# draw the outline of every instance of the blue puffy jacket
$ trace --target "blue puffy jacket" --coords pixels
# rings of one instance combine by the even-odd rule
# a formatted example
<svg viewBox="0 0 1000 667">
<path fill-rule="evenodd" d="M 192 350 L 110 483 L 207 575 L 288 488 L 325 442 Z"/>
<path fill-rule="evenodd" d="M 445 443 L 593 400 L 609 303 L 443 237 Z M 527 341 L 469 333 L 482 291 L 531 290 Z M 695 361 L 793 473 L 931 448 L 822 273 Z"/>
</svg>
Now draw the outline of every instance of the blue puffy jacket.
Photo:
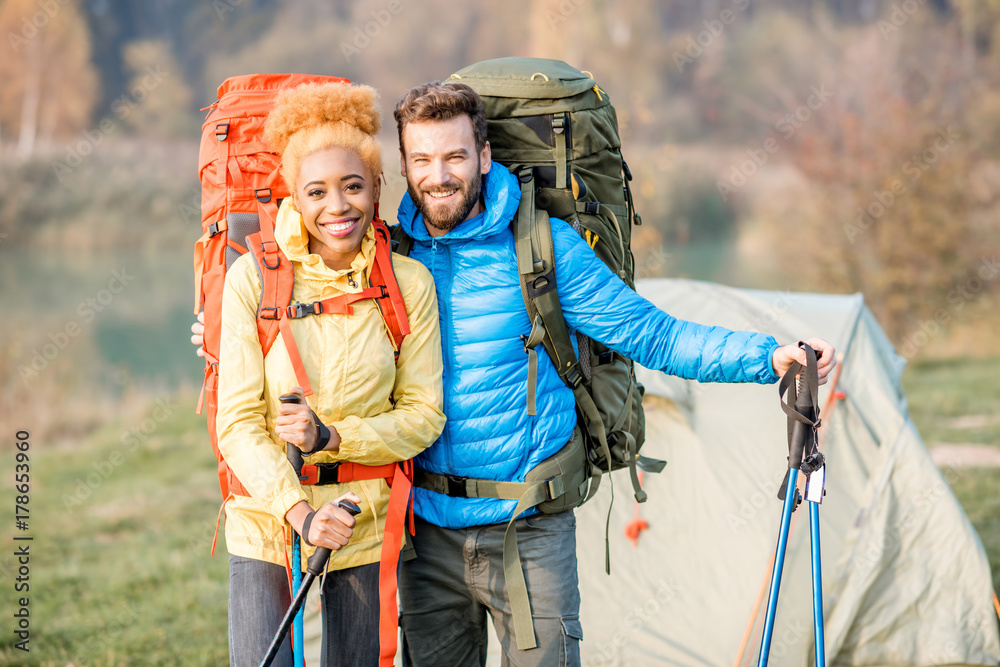
<svg viewBox="0 0 1000 667">
<path fill-rule="evenodd" d="M 519 284 L 514 238 L 510 226 L 521 196 L 518 181 L 506 168 L 495 162 L 484 180 L 485 211 L 436 239 L 431 237 L 409 194 L 405 195 L 398 211 L 399 222 L 414 241 L 411 257 L 423 263 L 433 275 L 437 291 L 444 363 L 445 429 L 439 439 L 417 457 L 417 466 L 435 473 L 507 481 L 523 481 L 526 473 L 570 441 L 576 421 L 573 394 L 561 380 L 542 346 L 538 346 L 537 416 L 529 417 L 526 410 L 527 358 L 520 336 L 531 331 Z M 568 325 L 646 367 L 700 381 L 769 383 L 777 380 L 771 369 L 771 356 L 777 345 L 773 337 L 690 323 L 670 317 L 629 288 L 600 261 L 582 238 L 565 221 L 551 220 L 560 300 Z M 444 527 L 458 528 L 509 521 L 517 501 L 477 498 L 454 498 L 416 487 L 414 511 L 425 520 Z"/>
</svg>

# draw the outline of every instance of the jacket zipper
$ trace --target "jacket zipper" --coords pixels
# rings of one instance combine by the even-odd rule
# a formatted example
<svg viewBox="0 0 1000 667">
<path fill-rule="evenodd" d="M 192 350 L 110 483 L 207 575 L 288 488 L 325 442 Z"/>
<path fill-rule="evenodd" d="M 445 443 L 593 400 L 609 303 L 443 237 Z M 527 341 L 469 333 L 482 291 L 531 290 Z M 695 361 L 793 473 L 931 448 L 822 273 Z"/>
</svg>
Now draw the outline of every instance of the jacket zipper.
<svg viewBox="0 0 1000 667">
<path fill-rule="evenodd" d="M 348 283 L 350 287 L 355 288 L 358 286 L 357 282 L 354 280 L 353 275 L 353 271 L 349 272 L 348 271 L 347 277 Z"/>
</svg>

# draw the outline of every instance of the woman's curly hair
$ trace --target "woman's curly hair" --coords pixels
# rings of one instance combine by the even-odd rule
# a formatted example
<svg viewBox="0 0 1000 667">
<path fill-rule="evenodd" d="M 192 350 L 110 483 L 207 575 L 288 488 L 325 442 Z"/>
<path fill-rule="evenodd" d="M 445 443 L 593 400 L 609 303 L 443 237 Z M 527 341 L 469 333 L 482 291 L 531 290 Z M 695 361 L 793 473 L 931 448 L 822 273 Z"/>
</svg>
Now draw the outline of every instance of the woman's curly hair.
<svg viewBox="0 0 1000 667">
<path fill-rule="evenodd" d="M 290 190 L 294 192 L 301 159 L 317 151 L 334 146 L 355 150 L 371 171 L 373 179 L 377 179 L 382 170 L 381 149 L 375 138 L 381 126 L 381 115 L 378 105 L 378 93 L 372 86 L 346 83 L 307 83 L 282 92 L 267 119 L 264 131 L 265 140 L 273 150 L 282 156 L 282 175 Z"/>
</svg>

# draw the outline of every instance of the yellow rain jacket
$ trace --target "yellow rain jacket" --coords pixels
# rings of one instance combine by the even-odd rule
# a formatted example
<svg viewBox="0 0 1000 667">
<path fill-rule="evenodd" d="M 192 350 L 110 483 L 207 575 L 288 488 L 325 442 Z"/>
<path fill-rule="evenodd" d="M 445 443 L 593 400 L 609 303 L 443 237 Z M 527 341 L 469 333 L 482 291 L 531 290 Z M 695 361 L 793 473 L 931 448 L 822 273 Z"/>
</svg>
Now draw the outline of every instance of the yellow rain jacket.
<svg viewBox="0 0 1000 667">
<path fill-rule="evenodd" d="M 341 435 L 340 449 L 305 456 L 306 464 L 347 461 L 376 466 L 412 458 L 436 440 L 444 427 L 441 346 L 435 288 L 431 275 L 421 263 L 394 254 L 393 264 L 412 332 L 404 338 L 397 364 L 393 360 L 393 347 L 378 308 L 372 299 L 354 303 L 352 315 L 324 314 L 292 320 L 291 327 L 314 393 L 305 400 L 321 420 Z M 285 566 L 292 531 L 284 517 L 288 510 L 303 499 L 315 509 L 351 490 L 362 499 L 362 509 L 349 544 L 331 556 L 329 569 L 337 570 L 378 562 L 390 489 L 384 479 L 364 480 L 324 486 L 301 485 L 287 460 L 284 444 L 273 431 L 281 396 L 298 384 L 280 333 L 265 359 L 258 341 L 256 317 L 262 287 L 252 256 L 248 253 L 233 263 L 227 274 L 223 297 L 217 425 L 220 449 L 228 464 L 253 497 L 231 495 L 226 504 L 226 540 L 229 553 Z M 334 271 L 308 249 L 308 235 L 299 213 L 287 198 L 280 208 L 275 231 L 276 242 L 294 265 L 293 302 L 310 303 L 366 288 L 376 241 L 371 227 L 363 240 L 361 250 L 349 270 Z M 303 543 L 303 563 L 314 550 Z"/>
</svg>

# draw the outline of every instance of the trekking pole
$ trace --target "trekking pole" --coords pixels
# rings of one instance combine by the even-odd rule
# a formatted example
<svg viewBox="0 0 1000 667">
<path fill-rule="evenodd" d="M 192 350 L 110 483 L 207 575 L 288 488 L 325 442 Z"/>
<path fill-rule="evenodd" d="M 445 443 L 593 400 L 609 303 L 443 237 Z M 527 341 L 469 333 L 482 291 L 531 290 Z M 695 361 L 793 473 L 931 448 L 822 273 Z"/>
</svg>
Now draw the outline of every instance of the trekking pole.
<svg viewBox="0 0 1000 667">
<path fill-rule="evenodd" d="M 797 490 L 798 475 L 800 471 L 807 476 L 805 498 L 810 504 L 810 521 L 815 649 L 816 667 L 825 667 L 818 507 L 824 493 L 825 469 L 823 456 L 818 450 L 817 432 L 819 425 L 817 355 L 813 349 L 804 343 L 798 343 L 806 351 L 807 366 L 794 362 L 782 378 L 779 387 L 779 397 L 783 398 L 786 390 L 789 394 L 788 403 L 782 400 L 781 405 L 789 418 L 788 436 L 789 450 L 787 475 L 778 496 L 784 499 L 783 509 L 771 578 L 769 593 L 758 663 L 758 667 L 767 667 L 792 513 L 803 498 Z M 796 389 L 795 375 L 801 375 Z"/>
<path fill-rule="evenodd" d="M 297 592 L 278 629 L 265 657 L 260 664 L 260 667 L 269 667 L 277 654 L 281 644 L 286 636 L 293 619 L 304 601 L 309 589 L 315 578 L 323 573 L 331 553 L 329 548 L 317 547 L 315 552 L 309 559 L 307 565 L 307 571 Z M 337 505 L 355 517 L 361 513 L 360 507 L 351 501 L 343 498 Z"/>
<path fill-rule="evenodd" d="M 304 615 L 302 611 L 295 615 L 292 631 L 293 667 L 304 667 L 304 654 L 302 647 L 304 640 Z M 301 568 L 301 537 L 293 532 L 292 577 L 292 590 L 297 593 L 300 588 L 302 579 Z M 301 450 L 293 444 L 286 443 L 286 456 L 297 477 L 300 477 L 304 461 Z M 301 395 L 297 393 L 288 393 L 279 397 L 279 401 L 283 404 L 300 404 L 302 399 Z"/>
</svg>

